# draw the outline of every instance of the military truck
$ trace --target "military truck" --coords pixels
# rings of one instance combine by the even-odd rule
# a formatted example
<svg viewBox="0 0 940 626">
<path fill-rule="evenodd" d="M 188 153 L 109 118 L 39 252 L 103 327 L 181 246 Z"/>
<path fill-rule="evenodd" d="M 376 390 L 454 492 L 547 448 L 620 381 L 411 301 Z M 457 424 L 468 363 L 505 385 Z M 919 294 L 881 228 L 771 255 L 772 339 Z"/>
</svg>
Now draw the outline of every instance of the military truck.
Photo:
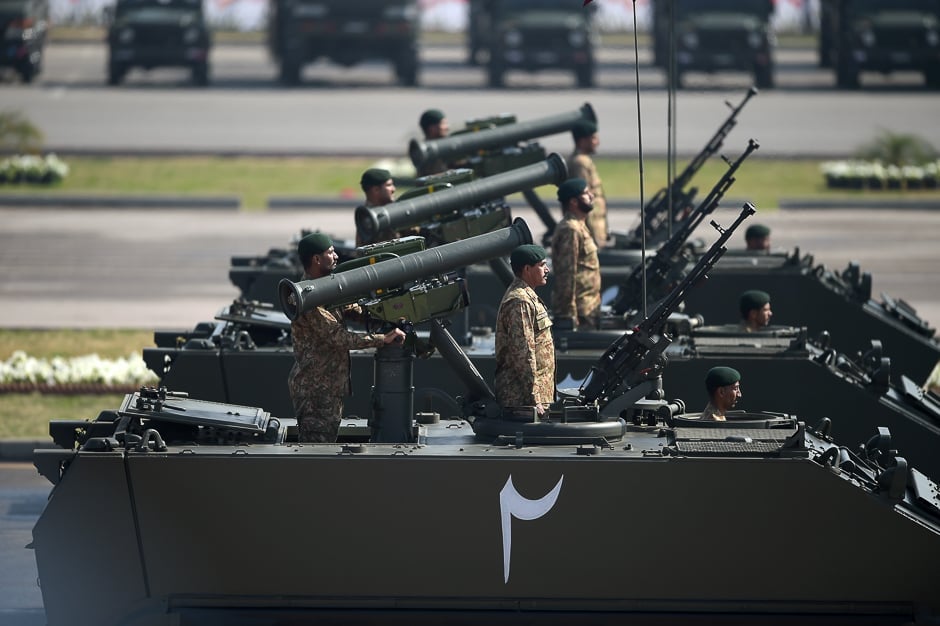
<svg viewBox="0 0 940 626">
<path fill-rule="evenodd" d="M 477 45 L 488 50 L 487 74 L 489 87 L 503 87 L 506 72 L 512 70 L 534 72 L 546 69 L 566 69 L 573 72 L 578 86 L 586 88 L 594 85 L 596 64 L 594 50 L 598 36 L 592 18 L 595 4 L 582 8 L 581 3 L 568 0 L 489 0 L 485 14 L 480 19 L 488 19 L 487 27 L 478 26 L 477 38 L 483 37 Z"/>
<path fill-rule="evenodd" d="M 823 0 L 821 6 L 820 65 L 834 67 L 836 83 L 839 88 L 854 89 L 860 87 L 860 73 L 864 71 L 888 74 L 897 71 L 917 71 L 923 74 L 926 85 L 933 89 L 940 88 L 940 0 L 897 0 L 890 2 L 878 2 L 874 0 Z"/>
<path fill-rule="evenodd" d="M 47 0 L 0 0 L 0 30 L 3 34 L 0 44 L 0 67 L 10 67 L 18 73 L 24 83 L 30 83 L 41 72 L 44 46 L 49 23 L 49 5 Z"/>
<path fill-rule="evenodd" d="M 345 0 L 271 0 L 268 22 L 268 48 L 279 69 L 279 80 L 286 85 L 300 84 L 302 68 L 323 57 L 346 68 L 370 59 L 390 60 L 399 83 L 405 86 L 417 86 L 419 77 L 418 35 L 419 31 L 419 11 L 415 0 L 359 0 L 352 2 Z"/>
<path fill-rule="evenodd" d="M 745 71 L 753 74 L 754 82 L 758 88 L 774 88 L 774 50 L 776 39 L 770 22 L 775 9 L 772 0 L 654 0 L 653 5 L 653 32 L 654 62 L 665 69 L 669 77 L 670 69 L 668 65 L 671 32 L 675 35 L 675 67 L 671 79 L 678 87 L 682 88 L 684 76 L 690 72 L 708 72 Z"/>
<path fill-rule="evenodd" d="M 211 36 L 206 21 L 201 0 L 118 0 L 114 6 L 106 8 L 105 17 L 108 22 L 107 40 L 108 46 L 108 84 L 119 85 L 131 69 L 138 68 L 148 70 L 158 67 L 180 67 L 189 68 L 193 83 L 199 86 L 209 85 Z"/>
</svg>

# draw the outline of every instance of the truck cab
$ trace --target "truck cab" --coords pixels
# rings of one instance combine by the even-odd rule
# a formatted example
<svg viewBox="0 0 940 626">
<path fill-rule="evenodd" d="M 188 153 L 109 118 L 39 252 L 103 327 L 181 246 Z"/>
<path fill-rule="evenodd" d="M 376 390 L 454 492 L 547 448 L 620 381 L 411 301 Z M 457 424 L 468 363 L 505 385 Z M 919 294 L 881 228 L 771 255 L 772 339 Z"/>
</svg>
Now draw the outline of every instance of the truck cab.
<svg viewBox="0 0 940 626">
<path fill-rule="evenodd" d="M 772 0 L 653 0 L 653 29 L 654 63 L 669 72 L 670 34 L 675 33 L 675 71 L 671 78 L 678 87 L 682 87 L 684 75 L 690 72 L 711 72 L 744 71 L 753 74 L 754 84 L 759 88 L 771 88 L 775 86 L 773 52 L 776 42 L 771 23 L 774 7 Z"/>
<path fill-rule="evenodd" d="M 488 71 L 488 82 L 491 87 L 503 87 L 505 72 L 512 70 L 535 72 L 546 69 L 565 69 L 573 72 L 578 86 L 587 88 L 594 85 L 596 64 L 594 52 L 598 37 L 593 22 L 594 5 L 583 8 L 580 2 L 568 0 L 490 0 L 489 5 L 489 27 L 485 33 L 479 32 L 476 37 L 485 36 L 485 43 L 477 44 L 489 50 Z"/>
<path fill-rule="evenodd" d="M 132 68 L 141 68 L 147 70 L 159 67 L 184 67 L 190 70 L 193 83 L 201 87 L 209 84 L 209 58 L 211 39 L 203 11 L 202 0 L 118 0 L 116 4 L 106 10 L 105 15 L 108 22 L 107 40 L 108 48 L 108 84 L 119 85 Z"/>
<path fill-rule="evenodd" d="M 379 59 L 391 62 L 398 82 L 405 86 L 417 86 L 419 68 L 418 39 L 420 24 L 416 0 L 271 0 L 268 22 L 268 48 L 279 69 L 279 80 L 286 85 L 296 85 L 300 83 L 303 66 L 323 58 L 345 67 L 351 67 L 366 60 Z"/>
<path fill-rule="evenodd" d="M 940 0 L 894 0 L 887 2 L 872 0 L 823 0 L 821 7 L 821 28 L 820 65 L 834 67 L 837 87 L 845 89 L 854 89 L 860 87 L 860 74 L 865 71 L 886 74 L 904 70 L 921 72 L 928 88 L 940 89 Z"/>
<path fill-rule="evenodd" d="M 16 71 L 24 83 L 31 83 L 42 70 L 43 50 L 49 23 L 49 5 L 47 0 L 0 0 L 0 32 L 3 36 L 0 40 L 0 67 L 9 67 Z"/>
</svg>

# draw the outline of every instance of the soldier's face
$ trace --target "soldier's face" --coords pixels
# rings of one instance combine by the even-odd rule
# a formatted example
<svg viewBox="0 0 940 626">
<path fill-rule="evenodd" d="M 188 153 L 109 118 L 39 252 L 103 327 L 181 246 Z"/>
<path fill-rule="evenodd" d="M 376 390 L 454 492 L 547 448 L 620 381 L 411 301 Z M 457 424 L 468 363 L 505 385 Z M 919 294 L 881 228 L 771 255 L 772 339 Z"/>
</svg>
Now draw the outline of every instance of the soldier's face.
<svg viewBox="0 0 940 626">
<path fill-rule="evenodd" d="M 449 125 L 445 117 L 440 123 L 428 126 L 426 136 L 427 139 L 433 139 L 447 137 L 449 134 Z"/>
<path fill-rule="evenodd" d="M 578 149 L 585 154 L 595 154 L 599 145 L 599 138 L 597 132 L 589 136 L 581 137 L 578 141 Z"/>
<path fill-rule="evenodd" d="M 765 237 L 753 237 L 746 240 L 746 246 L 747 250 L 760 250 L 765 251 L 770 250 L 770 236 Z"/>
<path fill-rule="evenodd" d="M 523 280 L 532 288 L 546 285 L 549 272 L 547 261 L 543 260 L 534 265 L 528 265 L 524 266 L 522 276 Z"/>
<path fill-rule="evenodd" d="M 379 199 L 383 205 L 393 202 L 396 189 L 395 185 L 392 179 L 388 179 L 379 189 Z"/>
<path fill-rule="evenodd" d="M 766 303 L 762 308 L 752 310 L 750 313 L 754 325 L 758 327 L 765 327 L 769 325 L 773 315 L 770 303 Z"/>
<path fill-rule="evenodd" d="M 334 247 L 331 246 L 330 248 L 321 254 L 316 256 L 314 262 L 319 264 L 322 274 L 327 274 L 333 271 L 336 267 L 338 260 L 338 255 L 335 251 Z"/>
<path fill-rule="evenodd" d="M 584 190 L 577 199 L 578 206 L 581 212 L 588 213 L 593 210 L 593 206 L 594 196 L 592 192 L 588 187 Z"/>
<path fill-rule="evenodd" d="M 735 406 L 737 402 L 742 396 L 740 382 L 717 388 L 715 396 L 716 404 L 716 408 L 723 411 L 729 410 Z"/>
</svg>

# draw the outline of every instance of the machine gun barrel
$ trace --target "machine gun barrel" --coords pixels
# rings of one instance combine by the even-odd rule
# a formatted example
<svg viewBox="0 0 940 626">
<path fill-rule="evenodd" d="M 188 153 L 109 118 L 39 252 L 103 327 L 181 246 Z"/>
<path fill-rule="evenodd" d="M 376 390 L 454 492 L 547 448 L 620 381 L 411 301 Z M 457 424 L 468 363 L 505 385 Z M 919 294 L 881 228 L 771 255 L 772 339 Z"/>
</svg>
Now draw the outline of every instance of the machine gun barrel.
<svg viewBox="0 0 940 626">
<path fill-rule="evenodd" d="M 683 194 L 683 190 L 710 157 L 720 150 L 726 137 L 737 123 L 737 117 L 751 98 L 759 92 L 752 85 L 742 100 L 736 107 L 726 100 L 726 104 L 731 110 L 730 114 L 712 137 L 698 154 L 689 162 L 685 168 L 672 182 L 669 187 L 661 188 L 650 200 L 644 209 L 641 223 L 634 234 L 639 239 L 641 235 L 640 228 L 646 227 L 648 237 L 652 238 L 655 232 L 671 218 L 667 215 L 670 191 L 675 203 L 675 199 L 687 197 L 690 202 L 694 192 Z"/>
<path fill-rule="evenodd" d="M 596 401 L 604 402 L 641 381 L 657 376 L 665 365 L 665 358 L 662 353 L 673 339 L 663 332 L 669 316 L 675 311 L 690 289 L 699 283 L 727 250 L 725 245 L 733 233 L 744 220 L 755 213 L 754 205 L 747 201 L 735 222 L 725 230 L 713 220 L 712 225 L 721 235 L 700 258 L 696 264 L 672 290 L 668 295 L 659 302 L 652 312 L 631 331 L 627 331 L 610 346 L 591 369 L 579 390 L 579 400 L 585 404 L 590 404 Z"/>
<path fill-rule="evenodd" d="M 312 280 L 293 282 L 288 279 L 281 280 L 278 286 L 278 296 L 280 304 L 287 317 L 292 320 L 318 306 L 329 306 L 337 303 L 350 301 L 350 297 L 368 294 L 423 278 L 437 276 L 474 263 L 508 255 L 516 246 L 532 243 L 532 235 L 525 221 L 518 217 L 511 226 L 463 240 L 404 255 Z"/>
<path fill-rule="evenodd" d="M 567 165 L 563 157 L 553 152 L 543 161 L 503 173 L 465 183 L 404 201 L 395 202 L 379 207 L 360 206 L 355 213 L 356 226 L 362 241 L 371 241 L 375 234 L 388 229 L 397 230 L 422 224 L 435 218 L 439 219 L 461 209 L 468 209 L 481 202 L 549 183 L 559 184 L 567 178 Z"/>
<path fill-rule="evenodd" d="M 409 155 L 415 167 L 420 169 L 426 162 L 437 159 L 448 161 L 468 156 L 483 150 L 508 146 L 521 141 L 569 131 L 580 121 L 598 121 L 594 111 L 590 103 L 586 103 L 576 111 L 548 116 L 534 120 L 499 126 L 475 132 L 461 133 L 438 139 L 423 141 L 415 139 L 409 143 Z"/>
<path fill-rule="evenodd" d="M 637 265 L 620 288 L 617 296 L 611 304 L 613 312 L 621 315 L 632 309 L 641 309 L 642 280 L 647 279 L 647 292 L 654 293 L 666 277 L 675 273 L 673 266 L 684 261 L 678 258 L 680 252 L 694 231 L 706 216 L 713 212 L 735 180 L 734 174 L 749 155 L 760 147 L 756 140 L 750 139 L 748 145 L 744 151 L 728 168 L 706 197 L 659 248 L 654 256 L 647 259 L 646 263 Z"/>
</svg>

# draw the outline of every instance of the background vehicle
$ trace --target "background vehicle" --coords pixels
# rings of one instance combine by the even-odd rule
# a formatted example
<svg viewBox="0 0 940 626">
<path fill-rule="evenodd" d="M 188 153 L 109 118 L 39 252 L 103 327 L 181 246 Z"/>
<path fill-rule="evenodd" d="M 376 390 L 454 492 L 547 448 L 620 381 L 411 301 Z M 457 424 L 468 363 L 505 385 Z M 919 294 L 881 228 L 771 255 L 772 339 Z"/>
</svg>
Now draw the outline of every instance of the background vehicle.
<svg viewBox="0 0 940 626">
<path fill-rule="evenodd" d="M 774 12 L 772 0 L 655 0 L 653 4 L 653 31 L 654 63 L 668 71 L 670 32 L 675 29 L 675 74 L 672 79 L 681 87 L 683 75 L 691 71 L 711 72 L 732 71 L 745 71 L 753 73 L 755 85 L 760 88 L 771 88 L 775 84 L 773 51 L 776 41 L 770 22 Z M 670 25 L 674 15 L 676 22 Z"/>
<path fill-rule="evenodd" d="M 157 67 L 185 67 L 190 69 L 195 85 L 206 86 L 209 82 L 209 57 L 211 38 L 205 19 L 201 0 L 118 0 L 113 10 L 108 12 L 109 22 L 107 39 L 109 51 L 108 72 L 108 84 L 115 85 L 121 83 L 128 71 L 135 67 L 150 69 Z"/>
<path fill-rule="evenodd" d="M 47 0 L 0 0 L 0 30 L 3 34 L 0 46 L 0 67 L 12 67 L 20 76 L 24 83 L 29 83 L 41 72 L 43 49 L 48 28 L 49 8 Z"/>
<path fill-rule="evenodd" d="M 271 0 L 268 27 L 268 45 L 271 55 L 278 62 L 280 81 L 288 85 L 299 84 L 303 66 L 322 57 L 348 68 L 368 59 L 384 59 L 392 62 L 398 81 L 404 86 L 415 86 L 418 82 L 419 61 L 417 43 L 419 28 L 419 12 L 415 1 L 358 0 L 354 2 L 343 0 Z"/>
<path fill-rule="evenodd" d="M 491 87 L 503 87 L 505 72 L 516 69 L 532 72 L 560 68 L 573 71 L 578 87 L 590 87 L 594 85 L 596 63 L 594 53 L 597 37 L 592 21 L 593 4 L 583 9 L 580 3 L 567 0 L 492 0 L 485 4 L 488 11 L 489 28 L 479 27 L 476 37 L 485 37 L 476 46 L 489 49 L 488 82 Z"/>
<path fill-rule="evenodd" d="M 844 88 L 856 88 L 860 85 L 859 76 L 862 71 L 876 71 L 886 74 L 901 70 L 912 70 L 922 72 L 928 87 L 940 89 L 940 0 L 902 0 L 886 3 L 869 0 L 824 0 L 821 5 L 821 23 L 820 44 L 821 66 L 835 68 L 837 86 Z"/>
</svg>

